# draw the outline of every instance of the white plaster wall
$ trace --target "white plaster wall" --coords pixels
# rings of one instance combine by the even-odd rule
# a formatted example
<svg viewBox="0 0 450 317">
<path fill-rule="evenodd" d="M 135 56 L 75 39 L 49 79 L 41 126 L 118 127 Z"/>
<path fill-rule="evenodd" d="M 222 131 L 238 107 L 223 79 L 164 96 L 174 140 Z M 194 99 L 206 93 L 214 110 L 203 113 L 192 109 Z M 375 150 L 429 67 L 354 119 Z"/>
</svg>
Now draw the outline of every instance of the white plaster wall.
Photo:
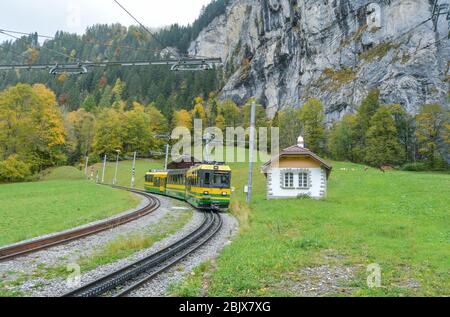
<svg viewBox="0 0 450 317">
<path fill-rule="evenodd" d="M 295 198 L 301 194 L 308 194 L 314 198 L 323 198 L 326 194 L 326 173 L 320 168 L 310 168 L 311 174 L 311 183 L 312 187 L 309 189 L 286 189 L 282 188 L 281 175 L 285 169 L 277 168 L 272 168 L 270 172 L 269 178 L 271 181 L 268 190 L 269 193 L 268 198 L 280 198 L 284 197 L 291 198 Z M 298 173 L 294 173 L 294 185 L 297 186 L 298 184 Z M 324 181 L 324 186 L 321 185 Z"/>
</svg>

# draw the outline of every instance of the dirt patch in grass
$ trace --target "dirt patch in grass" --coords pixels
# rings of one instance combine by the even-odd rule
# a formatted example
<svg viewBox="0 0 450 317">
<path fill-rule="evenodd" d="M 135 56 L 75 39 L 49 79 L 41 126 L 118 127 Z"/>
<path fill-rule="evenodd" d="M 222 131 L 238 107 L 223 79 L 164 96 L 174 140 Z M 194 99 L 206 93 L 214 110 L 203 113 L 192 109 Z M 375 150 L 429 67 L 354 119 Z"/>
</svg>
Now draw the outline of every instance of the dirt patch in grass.
<svg viewBox="0 0 450 317">
<path fill-rule="evenodd" d="M 355 278 L 357 269 L 353 267 L 322 265 L 324 266 L 311 267 L 303 268 L 296 272 L 288 273 L 280 283 L 275 288 L 282 292 L 290 296 L 309 297 L 326 296 L 339 294 L 348 295 L 352 294 L 352 288 L 347 285 Z"/>
</svg>

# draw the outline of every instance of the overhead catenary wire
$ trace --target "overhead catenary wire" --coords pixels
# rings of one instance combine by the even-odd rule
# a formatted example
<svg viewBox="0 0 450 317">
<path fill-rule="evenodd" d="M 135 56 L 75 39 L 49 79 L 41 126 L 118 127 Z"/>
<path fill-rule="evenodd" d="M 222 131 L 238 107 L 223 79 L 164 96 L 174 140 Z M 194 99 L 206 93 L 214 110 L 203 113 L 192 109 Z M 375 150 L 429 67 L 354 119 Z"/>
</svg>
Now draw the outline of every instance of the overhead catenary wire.
<svg viewBox="0 0 450 317">
<path fill-rule="evenodd" d="M 149 34 L 151 35 L 153 39 L 155 39 L 158 44 L 159 44 L 161 49 L 165 48 L 162 42 L 157 35 L 152 32 L 142 23 L 128 10 L 117 0 L 113 0 L 117 5 L 131 17 L 134 21 L 138 23 L 139 26 Z M 174 55 L 172 51 L 173 57 L 177 57 L 178 53 Z M 171 51 L 171 49 L 168 50 Z"/>
<path fill-rule="evenodd" d="M 45 35 L 38 34 L 37 32 L 35 33 L 28 33 L 14 30 L 0 29 L 0 32 L 6 32 L 14 34 L 25 35 L 36 35 L 38 37 L 50 39 L 51 39 L 55 38 L 53 36 Z"/>
<path fill-rule="evenodd" d="M 169 52 L 172 58 L 178 58 L 184 57 L 191 58 L 201 58 L 208 59 L 211 57 L 199 56 L 193 56 L 186 54 L 179 54 L 178 52 L 174 52 L 172 48 L 168 47 L 165 47 L 165 46 L 162 41 L 156 34 L 152 32 L 142 23 L 128 10 L 117 0 L 113 0 L 116 4 L 128 14 L 132 19 L 138 23 L 141 28 L 142 28 L 154 38 L 159 45 L 161 49 L 162 49 L 166 48 Z"/>
<path fill-rule="evenodd" d="M 87 38 L 87 36 L 83 36 L 82 38 L 81 36 L 81 41 L 86 43 L 89 44 L 115 48 L 130 50 L 146 52 L 153 52 L 154 54 L 154 50 L 147 48 L 130 46 L 128 45 L 117 45 L 113 44 L 90 39 L 91 38 Z M 49 40 L 56 40 L 55 36 L 42 35 L 38 33 L 33 32 L 29 33 L 11 30 L 7 30 L 3 29 L 0 28 L 0 33 L 8 32 L 9 33 L 13 33 L 11 34 L 4 34 L 9 36 L 14 37 L 17 39 L 21 39 L 21 38 L 11 35 L 14 34 L 27 35 L 32 36 L 34 35 L 38 37 L 45 38 Z"/>
<path fill-rule="evenodd" d="M 47 47 L 45 46 L 41 46 L 40 49 L 44 49 L 59 55 L 68 58 L 71 60 L 80 62 L 82 61 L 78 59 L 69 55 L 58 51 Z M 0 30 L 0 33 L 16 39 L 19 40 L 21 40 L 21 38 L 11 34 L 2 30 Z"/>
</svg>

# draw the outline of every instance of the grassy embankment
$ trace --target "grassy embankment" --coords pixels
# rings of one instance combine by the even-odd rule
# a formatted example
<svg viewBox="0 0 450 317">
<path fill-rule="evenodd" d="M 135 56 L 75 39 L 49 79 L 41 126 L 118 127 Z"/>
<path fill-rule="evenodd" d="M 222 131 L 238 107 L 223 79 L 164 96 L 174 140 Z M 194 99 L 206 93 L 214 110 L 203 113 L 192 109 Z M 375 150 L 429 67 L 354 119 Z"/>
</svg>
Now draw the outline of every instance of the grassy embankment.
<svg viewBox="0 0 450 317">
<path fill-rule="evenodd" d="M 240 234 L 231 245 L 226 248 L 215 262 L 203 264 L 185 281 L 172 287 L 173 294 L 192 296 L 281 296 L 311 295 L 315 293 L 299 291 L 303 285 L 316 285 L 334 278 L 331 274 L 311 274 L 307 272 L 321 272 L 320 268 L 333 272 L 335 268 L 349 268 L 353 275 L 351 279 L 340 283 L 340 288 L 329 291 L 326 295 L 379 296 L 450 295 L 450 214 L 449 210 L 450 200 L 450 174 L 417 173 L 393 171 L 385 174 L 375 169 L 364 170 L 364 166 L 347 163 L 333 162 L 334 170 L 329 181 L 329 197 L 322 201 L 298 199 L 267 201 L 265 195 L 265 178 L 259 171 L 259 166 L 255 167 L 254 200 L 250 210 L 244 203 L 243 187 L 246 182 L 247 164 L 231 164 L 233 169 L 233 185 L 237 188 L 233 198 L 233 211 L 241 222 Z M 367 266 L 373 263 L 380 264 L 382 276 L 382 287 L 373 289 L 367 287 Z"/>
<path fill-rule="evenodd" d="M 145 175 L 149 170 L 154 169 L 163 169 L 165 164 L 161 161 L 138 160 L 136 161 L 135 184 L 135 188 L 143 189 L 144 185 L 144 180 Z M 117 176 L 117 185 L 128 187 L 130 187 L 131 183 L 132 167 L 132 161 L 120 161 Z M 116 162 L 110 162 L 106 164 L 105 177 L 105 183 L 112 184 L 114 178 Z M 95 176 L 98 169 L 101 180 L 103 164 L 99 163 L 94 166 L 94 174 Z"/>
<path fill-rule="evenodd" d="M 122 191 L 96 185 L 84 179 L 83 175 L 74 168 L 64 167 L 55 169 L 44 175 L 41 182 L 0 185 L 0 246 L 46 234 L 60 231 L 101 219 L 109 217 L 138 205 L 139 199 L 133 195 Z"/>
</svg>

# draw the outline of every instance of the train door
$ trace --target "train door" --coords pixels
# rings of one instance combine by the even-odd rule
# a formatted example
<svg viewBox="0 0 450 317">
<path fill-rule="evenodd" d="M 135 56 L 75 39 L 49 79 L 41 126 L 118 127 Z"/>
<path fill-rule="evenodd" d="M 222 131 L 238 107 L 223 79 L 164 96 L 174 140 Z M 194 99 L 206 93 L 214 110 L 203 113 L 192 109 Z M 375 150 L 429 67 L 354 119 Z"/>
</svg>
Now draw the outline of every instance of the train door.
<svg viewBox="0 0 450 317">
<path fill-rule="evenodd" d="M 162 194 L 165 194 L 166 186 L 167 179 L 165 178 L 161 178 L 160 190 Z"/>
</svg>

